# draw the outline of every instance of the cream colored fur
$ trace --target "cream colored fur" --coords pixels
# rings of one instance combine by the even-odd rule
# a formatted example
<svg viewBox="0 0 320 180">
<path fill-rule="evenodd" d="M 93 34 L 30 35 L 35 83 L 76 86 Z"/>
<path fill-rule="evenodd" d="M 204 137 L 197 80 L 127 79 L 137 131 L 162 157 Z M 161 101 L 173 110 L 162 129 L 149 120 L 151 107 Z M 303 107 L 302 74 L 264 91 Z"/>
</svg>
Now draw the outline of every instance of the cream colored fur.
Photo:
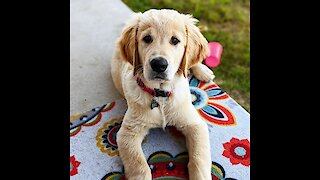
<svg viewBox="0 0 320 180">
<path fill-rule="evenodd" d="M 124 165 L 126 178 L 129 180 L 151 180 L 152 178 L 150 169 L 142 151 L 141 144 L 149 129 L 154 128 L 170 126 L 174 126 L 184 134 L 186 138 L 186 142 L 189 155 L 189 180 L 211 180 L 211 160 L 209 139 L 207 125 L 200 117 L 191 103 L 191 98 L 188 81 L 186 77 L 189 68 L 197 78 L 203 81 L 213 80 L 214 76 L 211 70 L 201 63 L 203 59 L 207 56 L 209 51 L 206 40 L 194 24 L 197 20 L 188 15 L 181 14 L 176 11 L 162 9 L 164 10 L 150 10 L 143 13 L 136 13 L 124 28 L 121 36 L 117 43 L 117 48 L 111 66 L 113 80 L 115 85 L 118 90 L 125 98 L 128 104 L 128 109 L 126 113 L 121 127 L 117 135 L 117 141 L 119 153 Z M 168 80 L 164 81 L 152 80 L 147 72 L 151 71 L 150 63 L 150 59 L 156 56 L 161 56 L 166 58 L 169 64 L 167 70 Z M 153 97 L 141 89 L 137 84 L 136 79 L 138 75 L 149 88 L 157 88 L 172 92 L 171 97 L 155 97 L 160 106 L 151 110 L 150 105 Z M 142 40 L 147 33 L 153 35 L 153 42 L 149 44 L 144 43 Z M 169 43 L 171 36 L 175 36 L 181 41 L 175 46 Z"/>
</svg>

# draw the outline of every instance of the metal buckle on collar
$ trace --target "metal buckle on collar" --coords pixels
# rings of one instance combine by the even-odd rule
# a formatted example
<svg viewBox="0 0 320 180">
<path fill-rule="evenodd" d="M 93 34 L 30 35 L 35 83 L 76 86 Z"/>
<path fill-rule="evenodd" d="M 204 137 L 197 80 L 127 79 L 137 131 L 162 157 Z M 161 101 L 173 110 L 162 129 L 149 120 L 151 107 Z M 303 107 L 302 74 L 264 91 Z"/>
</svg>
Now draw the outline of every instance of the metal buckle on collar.
<svg viewBox="0 0 320 180">
<path fill-rule="evenodd" d="M 165 91 L 163 91 L 159 89 L 154 88 L 156 89 L 154 89 L 155 93 L 156 98 L 157 97 L 161 96 L 162 97 L 166 97 L 166 95 Z"/>
</svg>

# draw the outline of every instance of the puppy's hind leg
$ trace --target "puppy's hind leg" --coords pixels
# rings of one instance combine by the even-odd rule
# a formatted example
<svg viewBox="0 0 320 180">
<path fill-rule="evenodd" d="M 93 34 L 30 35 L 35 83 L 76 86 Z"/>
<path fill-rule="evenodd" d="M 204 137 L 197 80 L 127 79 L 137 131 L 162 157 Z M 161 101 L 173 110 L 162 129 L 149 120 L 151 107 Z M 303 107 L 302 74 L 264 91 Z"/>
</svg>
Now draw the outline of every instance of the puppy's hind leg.
<svg viewBox="0 0 320 180">
<path fill-rule="evenodd" d="M 198 64 L 197 64 L 192 67 L 191 68 L 192 73 L 198 80 L 202 81 L 207 82 L 214 79 L 215 77 L 215 75 L 213 73 L 211 69 L 210 69 L 205 65 L 200 63 Z"/>
</svg>

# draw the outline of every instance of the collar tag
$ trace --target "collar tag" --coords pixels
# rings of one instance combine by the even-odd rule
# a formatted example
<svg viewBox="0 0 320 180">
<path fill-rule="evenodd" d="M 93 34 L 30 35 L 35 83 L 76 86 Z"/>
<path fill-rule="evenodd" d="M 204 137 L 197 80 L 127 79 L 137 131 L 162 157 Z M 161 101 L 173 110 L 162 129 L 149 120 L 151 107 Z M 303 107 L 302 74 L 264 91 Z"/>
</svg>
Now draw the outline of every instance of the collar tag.
<svg viewBox="0 0 320 180">
<path fill-rule="evenodd" d="M 151 110 L 156 107 L 160 107 L 159 106 L 158 102 L 154 99 L 152 99 L 150 109 L 151 107 Z"/>
</svg>

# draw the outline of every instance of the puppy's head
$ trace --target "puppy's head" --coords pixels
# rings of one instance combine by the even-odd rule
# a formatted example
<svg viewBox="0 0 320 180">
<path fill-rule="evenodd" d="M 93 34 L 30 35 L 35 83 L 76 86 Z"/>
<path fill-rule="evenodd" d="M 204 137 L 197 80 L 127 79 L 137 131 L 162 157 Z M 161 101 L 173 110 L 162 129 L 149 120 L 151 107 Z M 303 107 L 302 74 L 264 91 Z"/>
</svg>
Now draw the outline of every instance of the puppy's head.
<svg viewBox="0 0 320 180">
<path fill-rule="evenodd" d="M 122 58 L 134 66 L 134 75 L 138 74 L 142 74 L 147 81 L 160 82 L 171 81 L 175 75 L 182 75 L 186 77 L 188 69 L 194 65 L 201 62 L 209 54 L 208 43 L 195 25 L 198 20 L 189 15 L 181 14 L 174 10 L 166 10 L 168 9 L 156 10 L 152 9 L 143 13 L 136 13 L 133 19 L 127 23 L 118 42 L 118 46 L 121 52 Z"/>
</svg>

